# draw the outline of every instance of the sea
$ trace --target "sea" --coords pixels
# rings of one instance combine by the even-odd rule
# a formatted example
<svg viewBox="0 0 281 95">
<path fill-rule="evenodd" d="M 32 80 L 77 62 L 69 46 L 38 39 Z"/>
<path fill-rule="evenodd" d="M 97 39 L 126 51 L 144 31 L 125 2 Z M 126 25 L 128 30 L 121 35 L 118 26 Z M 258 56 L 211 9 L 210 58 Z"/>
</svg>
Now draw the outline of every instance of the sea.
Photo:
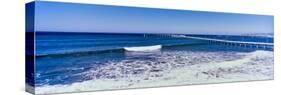
<svg viewBox="0 0 281 95">
<path fill-rule="evenodd" d="M 39 94 L 72 92 L 83 91 L 111 90 L 116 89 L 140 88 L 182 85 L 203 84 L 230 82 L 260 80 L 269 80 L 274 78 L 274 66 L 273 46 L 263 48 L 259 48 L 247 46 L 210 43 L 210 41 L 177 37 L 166 34 L 152 34 L 108 33 L 92 33 L 70 32 L 36 32 L 35 51 L 36 56 L 35 69 L 35 92 Z M 178 35 L 208 38 L 244 42 L 269 43 L 273 44 L 273 35 L 262 36 L 240 35 L 196 35 L 176 34 Z M 157 46 L 161 45 L 161 48 L 153 51 L 139 51 L 141 52 L 128 51 L 124 48 Z"/>
</svg>

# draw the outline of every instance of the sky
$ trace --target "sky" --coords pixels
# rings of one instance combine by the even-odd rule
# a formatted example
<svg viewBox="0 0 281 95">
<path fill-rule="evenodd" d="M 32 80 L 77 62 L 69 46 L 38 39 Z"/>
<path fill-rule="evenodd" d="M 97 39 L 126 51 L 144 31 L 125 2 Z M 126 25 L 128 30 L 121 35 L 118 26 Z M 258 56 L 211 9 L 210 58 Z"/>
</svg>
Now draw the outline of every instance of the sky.
<svg viewBox="0 0 281 95">
<path fill-rule="evenodd" d="M 125 7 L 87 4 L 63 3 L 36 1 L 35 6 L 35 31 L 64 32 L 93 32 L 116 33 L 158 33 L 181 34 L 220 34 L 229 35 L 269 33 L 273 33 L 273 16 L 263 15 L 236 14 L 230 13 L 201 12 L 199 11 L 177 10 L 160 9 L 150 8 Z"/>
</svg>

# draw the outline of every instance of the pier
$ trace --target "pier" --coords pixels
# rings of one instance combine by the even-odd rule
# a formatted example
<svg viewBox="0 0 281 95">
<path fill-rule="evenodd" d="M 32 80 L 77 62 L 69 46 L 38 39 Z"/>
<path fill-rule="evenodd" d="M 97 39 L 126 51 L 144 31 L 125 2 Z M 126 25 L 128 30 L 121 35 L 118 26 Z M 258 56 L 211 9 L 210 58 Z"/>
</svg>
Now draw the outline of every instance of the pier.
<svg viewBox="0 0 281 95">
<path fill-rule="evenodd" d="M 274 50 L 274 43 L 266 42 L 255 42 L 243 41 L 243 39 L 240 40 L 242 41 L 237 41 L 222 39 L 210 38 L 204 37 L 200 37 L 184 35 L 167 34 L 145 34 L 145 37 L 155 36 L 166 37 L 181 38 L 197 40 L 200 40 L 208 42 L 210 44 L 217 44 L 222 45 L 233 46 L 245 48 L 252 48 L 268 50 Z"/>
</svg>

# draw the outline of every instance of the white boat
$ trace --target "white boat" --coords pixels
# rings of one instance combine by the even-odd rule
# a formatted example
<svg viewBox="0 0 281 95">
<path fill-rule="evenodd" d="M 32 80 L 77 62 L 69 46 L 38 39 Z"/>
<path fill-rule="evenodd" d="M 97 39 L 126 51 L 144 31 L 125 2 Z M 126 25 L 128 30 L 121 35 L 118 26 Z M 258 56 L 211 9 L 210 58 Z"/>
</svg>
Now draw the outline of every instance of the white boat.
<svg viewBox="0 0 281 95">
<path fill-rule="evenodd" d="M 132 47 L 125 47 L 123 48 L 127 51 L 152 51 L 161 49 L 163 47 L 160 45 L 156 45 L 152 46 L 146 46 Z"/>
</svg>

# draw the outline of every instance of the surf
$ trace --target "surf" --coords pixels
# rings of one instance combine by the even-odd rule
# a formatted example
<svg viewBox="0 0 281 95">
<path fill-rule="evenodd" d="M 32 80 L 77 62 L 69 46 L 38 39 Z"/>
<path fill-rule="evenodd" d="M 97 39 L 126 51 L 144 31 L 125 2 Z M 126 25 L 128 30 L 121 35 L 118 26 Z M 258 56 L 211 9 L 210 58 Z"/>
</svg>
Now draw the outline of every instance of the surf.
<svg viewBox="0 0 281 95">
<path fill-rule="evenodd" d="M 151 62 L 147 60 L 126 60 L 118 62 L 114 62 L 103 67 L 98 70 L 93 70 L 87 71 L 86 76 L 96 77 L 91 80 L 88 80 L 71 84 L 63 85 L 46 85 L 37 87 L 37 93 L 43 94 L 46 93 L 59 93 L 63 92 L 84 91 L 102 90 L 117 89 L 134 88 L 139 87 L 150 87 L 171 85 L 184 84 L 194 84 L 209 83 L 214 82 L 216 83 L 221 82 L 244 81 L 254 80 L 258 79 L 265 80 L 273 78 L 273 51 L 263 51 L 259 51 L 249 52 L 227 52 L 227 54 L 224 52 L 193 52 L 195 51 L 183 52 L 178 51 L 176 52 L 167 52 L 162 55 L 156 62 Z M 200 61 L 193 61 L 199 58 L 203 58 L 208 61 L 197 63 Z M 231 54 L 234 58 L 222 58 L 222 56 L 226 56 Z M 126 68 L 126 70 L 129 70 L 127 74 L 123 73 L 122 68 Z M 101 73 L 105 73 L 100 77 L 94 76 Z M 195 62 L 197 64 L 189 63 L 191 62 Z M 175 56 L 179 59 L 174 59 Z M 234 56 L 240 57 L 238 59 Z M 115 78 L 111 79 L 113 75 Z M 139 73 L 133 73 L 137 71 Z M 186 64 L 181 64 L 183 62 Z M 180 63 L 179 60 L 182 60 Z M 259 70 L 259 72 L 255 71 Z"/>
</svg>

